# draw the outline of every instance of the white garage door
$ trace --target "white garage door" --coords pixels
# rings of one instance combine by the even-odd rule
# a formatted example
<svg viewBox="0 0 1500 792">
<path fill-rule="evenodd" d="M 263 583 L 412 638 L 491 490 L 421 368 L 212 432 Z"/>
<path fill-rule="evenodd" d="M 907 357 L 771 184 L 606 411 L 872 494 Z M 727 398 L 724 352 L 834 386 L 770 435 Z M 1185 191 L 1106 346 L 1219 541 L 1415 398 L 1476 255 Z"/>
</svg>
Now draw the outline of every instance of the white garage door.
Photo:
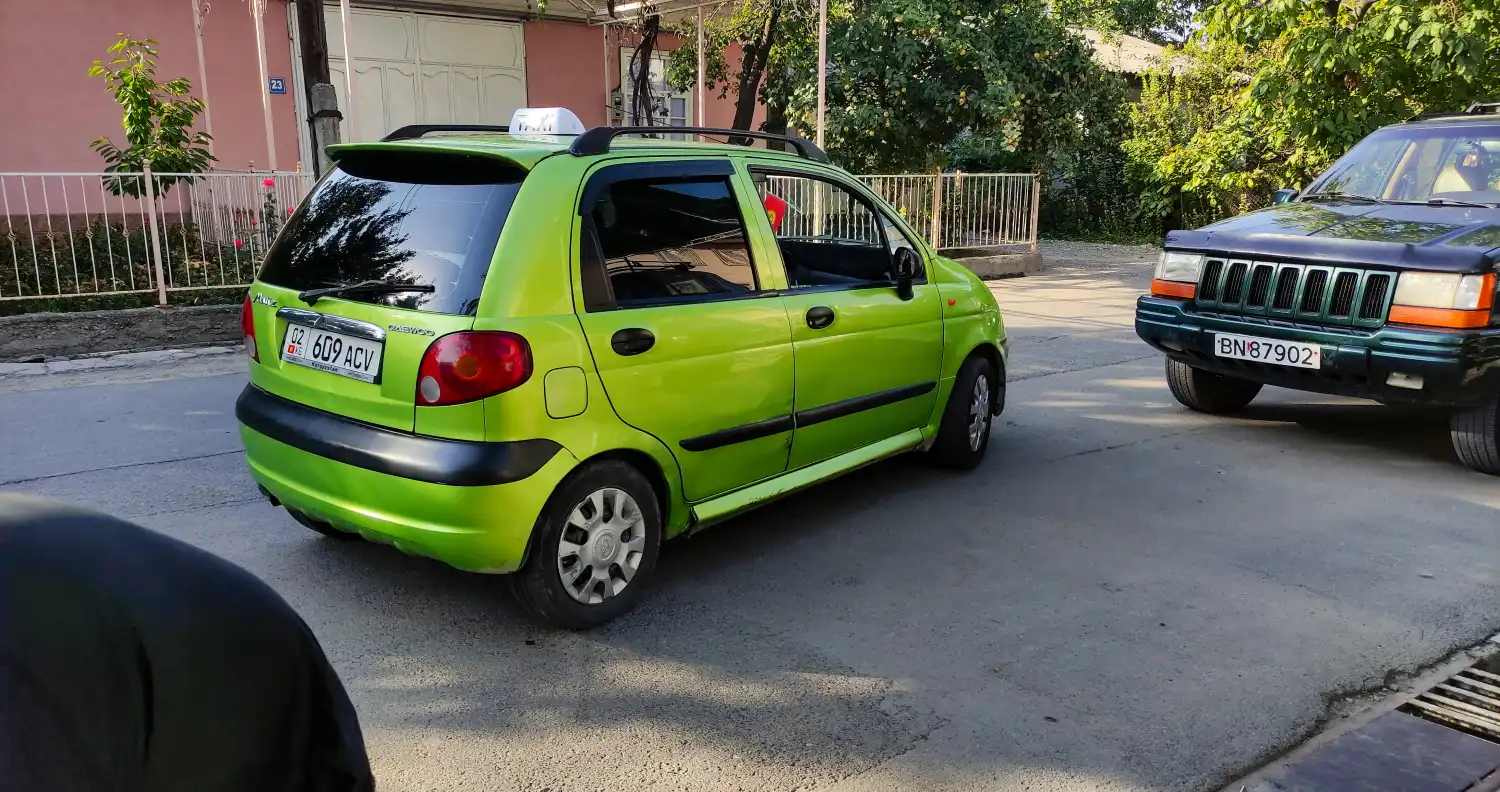
<svg viewBox="0 0 1500 792">
<path fill-rule="evenodd" d="M 515 109 L 526 106 L 523 32 L 518 23 L 356 8 L 351 11 L 351 34 L 356 96 L 354 141 L 376 140 L 402 125 L 417 123 L 508 123 Z M 346 106 L 342 27 L 338 7 L 325 7 L 331 74 L 341 108 Z"/>
</svg>

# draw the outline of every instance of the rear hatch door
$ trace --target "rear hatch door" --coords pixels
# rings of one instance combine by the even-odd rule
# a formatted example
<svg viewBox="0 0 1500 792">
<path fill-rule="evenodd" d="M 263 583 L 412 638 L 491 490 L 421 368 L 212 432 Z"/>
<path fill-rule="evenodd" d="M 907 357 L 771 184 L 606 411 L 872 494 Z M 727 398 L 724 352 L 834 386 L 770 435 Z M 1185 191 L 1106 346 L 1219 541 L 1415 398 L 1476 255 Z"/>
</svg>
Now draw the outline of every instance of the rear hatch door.
<svg viewBox="0 0 1500 792">
<path fill-rule="evenodd" d="M 260 364 L 252 364 L 252 382 L 270 393 L 332 413 L 404 431 L 414 429 L 418 369 L 426 349 L 437 337 L 471 328 L 498 237 L 526 171 L 510 162 L 487 156 L 385 149 L 343 151 L 338 165 L 287 221 L 251 290 Z"/>
</svg>

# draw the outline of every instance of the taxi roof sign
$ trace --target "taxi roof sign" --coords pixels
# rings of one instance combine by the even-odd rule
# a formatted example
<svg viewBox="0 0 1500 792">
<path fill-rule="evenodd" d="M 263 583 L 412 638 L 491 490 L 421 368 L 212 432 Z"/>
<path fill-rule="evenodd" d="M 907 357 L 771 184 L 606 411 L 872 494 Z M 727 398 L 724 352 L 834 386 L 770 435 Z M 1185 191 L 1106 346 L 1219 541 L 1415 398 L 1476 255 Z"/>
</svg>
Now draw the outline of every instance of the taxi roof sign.
<svg viewBox="0 0 1500 792">
<path fill-rule="evenodd" d="M 570 110 L 560 107 L 549 108 L 521 108 L 515 111 L 508 129 L 512 135 L 525 134 L 554 135 L 581 135 L 587 130 L 580 119 Z"/>
</svg>

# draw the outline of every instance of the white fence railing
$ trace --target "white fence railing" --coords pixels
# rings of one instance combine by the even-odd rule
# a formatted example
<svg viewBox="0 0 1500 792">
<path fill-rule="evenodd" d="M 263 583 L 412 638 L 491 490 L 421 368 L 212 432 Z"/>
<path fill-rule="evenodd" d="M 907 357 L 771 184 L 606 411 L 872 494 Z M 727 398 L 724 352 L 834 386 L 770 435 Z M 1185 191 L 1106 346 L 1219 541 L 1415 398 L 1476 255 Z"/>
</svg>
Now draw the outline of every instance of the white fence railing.
<svg viewBox="0 0 1500 792">
<path fill-rule="evenodd" d="M 0 301 L 156 292 L 160 304 L 166 304 L 168 292 L 236 287 L 249 283 L 281 225 L 313 184 L 310 173 L 225 173 L 186 174 L 142 173 L 0 173 Z"/>
<path fill-rule="evenodd" d="M 116 294 L 155 294 L 159 304 L 166 304 L 171 293 L 195 290 L 247 286 L 290 211 L 304 198 L 315 180 L 309 173 L 214 172 L 203 174 L 143 173 L 0 173 L 0 301 L 49 299 Z M 890 204 L 936 249 L 1035 246 L 1040 182 L 1034 174 L 953 174 L 861 176 L 865 184 Z M 817 210 L 819 225 L 845 224 L 847 233 L 873 233 L 872 218 L 855 206 L 835 206 L 835 199 L 797 195 L 810 182 L 792 180 L 776 189 Z M 812 222 L 809 208 L 801 221 L 789 216 L 788 222 Z"/>
<path fill-rule="evenodd" d="M 906 221 L 936 249 L 995 248 L 1027 246 L 1035 252 L 1040 203 L 1040 178 L 1035 174 L 1013 173 L 958 173 L 925 175 L 876 175 L 860 177 L 870 188 L 898 210 Z"/>
</svg>

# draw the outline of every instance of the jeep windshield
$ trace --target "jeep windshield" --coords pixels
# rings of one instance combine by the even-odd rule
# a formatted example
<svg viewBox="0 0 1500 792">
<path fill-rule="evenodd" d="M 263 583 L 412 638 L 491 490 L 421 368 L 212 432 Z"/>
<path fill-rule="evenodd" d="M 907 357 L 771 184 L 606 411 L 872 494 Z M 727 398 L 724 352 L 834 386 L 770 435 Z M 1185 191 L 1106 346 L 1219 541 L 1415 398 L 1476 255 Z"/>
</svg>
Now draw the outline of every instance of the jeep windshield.
<svg viewBox="0 0 1500 792">
<path fill-rule="evenodd" d="M 322 296 L 421 311 L 474 315 L 498 237 L 526 172 L 518 167 L 491 157 L 388 151 L 349 151 L 292 216 L 268 253 L 258 279 L 265 283 L 297 290 L 310 302 Z"/>
<path fill-rule="evenodd" d="M 1375 200 L 1380 202 L 1492 207 L 1500 205 L 1500 124 L 1455 124 L 1451 126 L 1399 126 L 1379 130 L 1361 141 L 1308 188 L 1302 200 L 1319 199 Z"/>
</svg>

